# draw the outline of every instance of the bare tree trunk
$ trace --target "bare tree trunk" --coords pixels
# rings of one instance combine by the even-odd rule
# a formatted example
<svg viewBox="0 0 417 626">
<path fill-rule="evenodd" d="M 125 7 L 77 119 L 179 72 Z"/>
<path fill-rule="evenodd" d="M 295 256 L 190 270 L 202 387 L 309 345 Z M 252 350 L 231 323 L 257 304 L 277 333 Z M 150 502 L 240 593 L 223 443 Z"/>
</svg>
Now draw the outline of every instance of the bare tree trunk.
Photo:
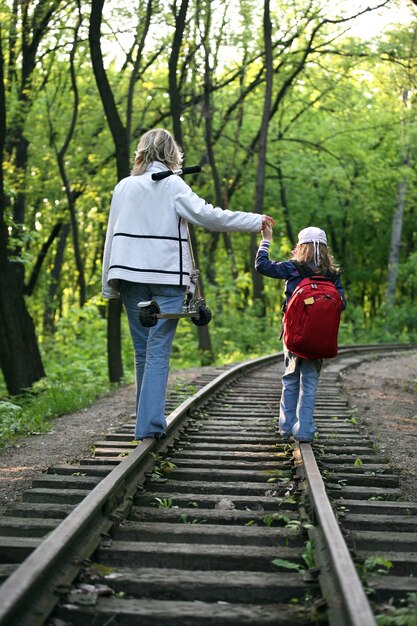
<svg viewBox="0 0 417 626">
<path fill-rule="evenodd" d="M 117 176 L 119 180 L 129 175 L 129 146 L 127 138 L 127 132 L 118 112 L 113 93 L 105 71 L 101 46 L 101 25 L 104 0 L 93 0 L 90 18 L 89 35 L 90 52 L 95 78 L 114 143 L 116 152 Z M 107 334 L 107 343 L 109 378 L 111 382 L 120 382 L 123 377 L 123 367 L 121 345 L 121 316 L 122 308 L 120 300 L 112 299 L 108 303 Z"/>
<path fill-rule="evenodd" d="M 265 49 L 265 58 L 266 80 L 264 103 L 262 120 L 259 134 L 258 149 L 258 163 L 257 167 L 254 212 L 261 214 L 263 213 L 263 207 L 265 183 L 267 140 L 268 130 L 271 108 L 273 77 L 272 38 L 272 28 L 270 16 L 270 9 L 269 0 L 264 0 L 264 7 L 263 26 Z M 254 269 L 254 259 L 256 254 L 258 243 L 258 235 L 254 232 L 251 236 L 250 246 L 251 252 L 251 266 L 253 286 L 253 295 L 254 299 L 264 301 L 263 292 L 263 280 L 261 275 Z"/>
<path fill-rule="evenodd" d="M 117 178 L 120 180 L 129 175 L 130 169 L 129 165 L 130 161 L 129 145 L 127 139 L 127 131 L 120 117 L 109 81 L 105 71 L 101 46 L 101 31 L 102 13 L 104 0 L 94 0 L 91 10 L 89 32 L 89 37 L 90 51 L 94 74 L 106 116 L 115 146 L 116 152 Z"/>
<path fill-rule="evenodd" d="M 181 93 L 179 88 L 177 75 L 180 52 L 182 44 L 186 22 L 186 18 L 189 0 L 182 0 L 178 14 L 174 13 L 175 23 L 175 29 L 168 66 L 169 68 L 169 74 L 168 79 L 169 83 L 170 105 L 174 136 L 178 143 L 182 146 L 182 137 L 181 116 L 182 108 Z M 176 2 L 173 8 L 175 13 L 176 7 Z"/>
<path fill-rule="evenodd" d="M 401 241 L 403 220 L 405 203 L 408 184 L 408 179 L 405 175 L 398 183 L 397 188 L 397 197 L 396 208 L 393 215 L 389 255 L 388 265 L 387 282 L 385 296 L 387 306 L 394 306 L 398 275 L 399 265 L 399 259 L 401 247 Z"/>
<path fill-rule="evenodd" d="M 182 107 L 181 94 L 178 83 L 177 74 L 180 52 L 183 39 L 186 21 L 186 17 L 189 0 L 182 0 L 180 10 L 175 16 L 175 25 L 176 25 L 169 63 L 169 89 L 170 97 L 171 115 L 175 139 L 182 147 L 182 137 L 181 114 Z M 202 363 L 206 365 L 214 362 L 214 357 L 209 330 L 209 326 L 197 326 L 199 347 Z M 194 227 L 190 224 L 189 232 L 195 260 L 198 268 L 199 263 L 197 242 Z M 204 286 L 201 273 L 199 279 L 199 285 L 201 294 L 204 298 Z"/>
<path fill-rule="evenodd" d="M 41 42 L 46 32 L 54 11 L 58 8 L 60 0 L 51 1 L 45 0 L 40 0 L 33 8 L 30 2 L 18 3 L 13 3 L 13 25 L 10 30 L 9 51 L 11 55 L 8 72 L 13 81 L 8 87 L 11 92 L 17 90 L 17 103 L 9 124 L 5 141 L 5 149 L 13 160 L 19 179 L 24 180 L 27 168 L 29 143 L 24 134 L 25 122 L 33 102 L 32 85 L 32 78 L 37 62 L 37 53 Z M 16 242 L 13 252 L 18 259 L 21 255 L 22 247 L 20 241 L 21 229 L 25 222 L 26 200 L 26 190 L 18 190 L 13 206 L 13 228 Z M 17 283 L 23 293 L 24 287 L 24 266 L 22 262 L 14 261 L 13 267 L 17 277 Z M 21 45 L 20 50 L 16 50 L 17 41 L 16 26 L 20 23 L 21 34 Z M 18 60 L 20 64 L 18 76 L 17 64 Z M 32 14 L 28 13 L 32 7 Z"/>
<path fill-rule="evenodd" d="M 203 37 L 204 56 L 205 60 L 204 83 L 204 105 L 203 112 L 205 123 L 205 140 L 208 159 L 211 169 L 214 183 L 215 193 L 215 200 L 216 206 L 224 208 L 225 199 L 222 189 L 221 180 L 215 157 L 213 146 L 213 109 L 212 94 L 213 90 L 212 77 L 212 68 L 210 65 L 210 47 L 209 45 L 210 39 L 211 6 L 207 4 L 205 12 L 205 27 Z M 234 280 L 238 279 L 232 242 L 229 233 L 222 233 L 225 248 L 232 263 L 232 275 Z M 209 263 L 211 277 L 211 281 L 215 283 L 215 268 L 214 255 L 219 239 L 219 233 L 213 233 L 211 241 Z"/>
<path fill-rule="evenodd" d="M 53 267 L 51 273 L 51 278 L 48 291 L 48 301 L 45 308 L 44 315 L 44 328 L 46 329 L 52 334 L 54 330 L 54 325 L 56 305 L 56 296 L 58 289 L 64 257 L 65 249 L 68 236 L 70 232 L 70 224 L 66 223 L 62 227 L 56 251 Z"/>
<path fill-rule="evenodd" d="M 147 35 L 149 31 L 151 21 L 153 5 L 153 0 L 147 0 L 147 4 L 142 33 L 137 47 L 135 59 L 133 65 L 133 70 L 130 77 L 127 100 L 126 129 L 127 142 L 130 146 L 132 126 L 133 103 L 134 87 L 138 79 L 139 74 L 139 70 L 141 63 Z M 139 32 L 137 32 L 136 38 L 139 38 Z"/>
<path fill-rule="evenodd" d="M 386 304 L 390 307 L 394 306 L 399 268 L 399 263 L 404 212 L 406 198 L 408 186 L 408 174 L 407 170 L 410 164 L 411 155 L 410 152 L 410 141 L 408 135 L 408 130 L 407 117 L 405 116 L 401 124 L 403 152 L 402 157 L 402 164 L 403 174 L 397 185 L 396 206 L 393 216 L 388 264 L 387 279 L 385 298 Z M 406 111 L 411 91 L 409 88 L 404 88 L 402 94 L 402 100 Z"/>
<path fill-rule="evenodd" d="M 15 23 L 10 27 L 8 77 L 11 81 L 8 88 L 17 92 L 17 104 L 11 124 L 6 127 L 6 119 L 3 46 L 0 39 L 0 155 L 2 163 L 1 167 L 0 196 L 0 364 L 9 393 L 14 395 L 20 393 L 45 375 L 33 321 L 27 309 L 23 294 L 24 288 L 24 272 L 22 262 L 11 262 L 9 255 L 9 232 L 5 221 L 6 199 L 4 194 L 3 171 L 3 155 L 6 148 L 10 158 L 14 160 L 15 168 L 22 180 L 25 178 L 28 158 L 28 142 L 24 135 L 24 125 L 27 114 L 32 104 L 32 75 L 37 63 L 37 53 L 41 42 L 53 14 L 59 5 L 59 1 L 40 0 L 36 4 L 13 2 L 12 13 Z M 14 224 L 18 235 L 25 218 L 25 192 L 19 192 L 14 203 Z M 17 50 L 17 27 L 19 22 L 22 35 L 21 50 Z M 19 243 L 13 252 L 19 256 L 22 247 Z M 17 60 L 21 63 L 19 77 L 17 69 Z M 30 16 L 29 8 L 34 8 Z"/>
<path fill-rule="evenodd" d="M 44 370 L 37 342 L 33 321 L 27 310 L 22 292 L 14 269 L 7 256 L 8 233 L 4 218 L 4 192 L 0 201 L 0 354 L 0 364 L 9 394 L 14 395 L 18 394 L 46 375 Z"/>
<path fill-rule="evenodd" d="M 281 103 L 290 89 L 307 62 L 309 56 L 313 50 L 314 39 L 327 20 L 324 20 L 315 25 L 308 37 L 308 40 L 305 45 L 303 53 L 301 57 L 297 62 L 281 85 L 270 109 L 269 117 L 270 122 L 278 110 Z M 251 160 L 259 143 L 262 129 L 262 126 L 255 135 L 247 148 L 245 157 L 242 162 L 239 170 L 229 186 L 228 195 L 230 199 L 237 188 L 245 168 Z M 257 78 L 249 88 L 255 88 L 259 82 Z M 289 46 L 296 37 L 295 35 L 288 44 Z M 279 63 L 278 68 L 277 72 L 281 66 Z"/>
<path fill-rule="evenodd" d="M 34 289 L 36 285 L 42 266 L 44 260 L 52 244 L 59 235 L 62 227 L 62 222 L 57 222 L 53 228 L 50 235 L 47 240 L 43 244 L 39 253 L 36 261 L 32 270 L 31 275 L 27 284 L 24 291 L 25 295 L 32 295 Z"/>
<path fill-rule="evenodd" d="M 281 206 L 283 211 L 286 228 L 287 235 L 292 247 L 295 247 L 296 243 L 294 233 L 291 222 L 290 218 L 288 202 L 287 198 L 286 187 L 283 173 L 281 163 L 278 163 L 277 169 L 278 173 L 278 178 L 280 190 Z"/>
<path fill-rule="evenodd" d="M 74 62 L 76 49 L 78 44 L 78 34 L 81 24 L 81 14 L 79 11 L 79 18 L 75 28 L 73 45 L 70 54 L 70 75 L 74 101 L 71 120 L 64 143 L 60 149 L 57 148 L 54 137 L 54 133 L 51 128 L 51 136 L 57 159 L 59 170 L 65 191 L 67 199 L 71 225 L 74 251 L 74 255 L 78 276 L 77 280 L 79 288 L 79 301 L 80 307 L 83 307 L 86 301 L 86 285 L 84 267 L 80 246 L 78 222 L 76 212 L 76 200 L 80 193 L 72 188 L 66 169 L 66 153 L 72 139 L 75 129 L 78 115 L 79 101 L 79 96 L 75 72 Z M 50 126 L 52 127 L 52 123 L 50 119 Z"/>
<path fill-rule="evenodd" d="M 0 366 L 3 373 L 8 392 L 13 396 L 20 393 L 45 375 L 32 319 L 28 313 L 16 273 L 8 257 L 8 229 L 5 220 L 5 213 L 6 205 L 4 191 L 3 164 L 0 168 Z M 5 90 L 4 85 L 2 43 L 0 30 L 0 154 L 2 163 L 5 143 L 6 123 Z"/>
</svg>

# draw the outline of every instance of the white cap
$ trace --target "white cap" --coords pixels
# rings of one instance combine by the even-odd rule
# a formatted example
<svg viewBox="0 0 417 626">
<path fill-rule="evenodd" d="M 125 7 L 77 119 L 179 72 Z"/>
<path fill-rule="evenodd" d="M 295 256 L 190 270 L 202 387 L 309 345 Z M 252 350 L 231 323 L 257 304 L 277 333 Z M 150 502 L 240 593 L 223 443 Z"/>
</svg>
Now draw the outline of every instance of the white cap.
<svg viewBox="0 0 417 626">
<path fill-rule="evenodd" d="M 325 231 L 319 228 L 312 226 L 305 228 L 298 233 L 298 244 L 309 243 L 313 243 L 317 242 L 327 245 L 327 239 Z"/>
</svg>

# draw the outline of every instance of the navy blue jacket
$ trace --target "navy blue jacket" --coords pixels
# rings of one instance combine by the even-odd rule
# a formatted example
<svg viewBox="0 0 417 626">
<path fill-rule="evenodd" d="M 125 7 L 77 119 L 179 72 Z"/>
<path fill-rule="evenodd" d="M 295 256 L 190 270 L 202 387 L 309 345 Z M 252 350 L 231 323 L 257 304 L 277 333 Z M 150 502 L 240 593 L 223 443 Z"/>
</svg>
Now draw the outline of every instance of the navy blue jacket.
<svg viewBox="0 0 417 626">
<path fill-rule="evenodd" d="M 295 262 L 291 261 L 284 261 L 278 262 L 269 260 L 269 250 L 270 242 L 263 239 L 259 247 L 255 261 L 255 269 L 261 274 L 272 278 L 285 279 L 285 295 L 287 304 L 294 291 L 302 279 L 300 272 Z M 332 273 L 325 270 L 322 274 L 333 281 L 341 296 L 344 304 L 343 309 L 346 305 L 344 291 L 339 274 Z"/>
</svg>

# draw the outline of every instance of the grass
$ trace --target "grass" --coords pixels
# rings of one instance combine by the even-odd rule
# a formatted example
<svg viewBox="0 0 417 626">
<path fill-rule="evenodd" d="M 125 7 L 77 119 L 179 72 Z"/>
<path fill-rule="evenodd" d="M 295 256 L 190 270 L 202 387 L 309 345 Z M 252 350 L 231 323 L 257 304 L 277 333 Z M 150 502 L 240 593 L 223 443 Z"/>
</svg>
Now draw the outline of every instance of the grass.
<svg viewBox="0 0 417 626">
<path fill-rule="evenodd" d="M 45 432 L 50 429 L 53 418 L 88 407 L 99 397 L 115 388 L 108 380 L 107 352 L 106 347 L 106 321 L 100 314 L 96 303 L 92 301 L 81 309 L 75 308 L 69 311 L 65 318 L 60 318 L 53 337 L 40 337 L 39 344 L 47 376 L 21 395 L 9 397 L 0 373 L 0 447 L 4 447 L 15 440 L 18 436 Z M 198 364 L 190 361 L 190 355 L 196 356 L 197 351 L 191 348 L 194 342 L 191 333 L 191 324 L 183 324 L 175 343 L 181 346 L 182 350 L 173 350 L 171 365 L 172 370 L 185 368 Z M 122 316 L 122 353 L 125 373 L 123 381 L 118 386 L 134 382 L 133 350 L 125 316 Z"/>
<path fill-rule="evenodd" d="M 407 598 L 401 600 L 398 606 L 387 603 L 381 608 L 381 612 L 376 614 L 376 621 L 379 626 L 417 626 L 417 593 L 412 593 L 407 595 Z"/>
<path fill-rule="evenodd" d="M 0 447 L 4 447 L 18 436 L 22 435 L 42 433 L 49 429 L 53 418 L 63 414 L 73 412 L 91 404 L 99 395 L 108 390 L 108 387 L 84 383 L 63 383 L 45 380 L 34 386 L 32 390 L 11 399 L 0 400 Z"/>
<path fill-rule="evenodd" d="M 4 446 L 14 440 L 17 436 L 44 432 L 50 429 L 52 418 L 87 407 L 101 395 L 109 391 L 113 387 L 109 384 L 107 373 L 106 334 L 105 321 L 100 317 L 97 307 L 93 304 L 85 306 L 82 310 L 75 309 L 59 321 L 53 338 L 42 338 L 40 345 L 43 361 L 47 375 L 19 396 L 8 397 L 4 384 L 0 389 L 0 446 Z M 127 371 L 126 382 L 133 380 L 132 372 Z"/>
</svg>

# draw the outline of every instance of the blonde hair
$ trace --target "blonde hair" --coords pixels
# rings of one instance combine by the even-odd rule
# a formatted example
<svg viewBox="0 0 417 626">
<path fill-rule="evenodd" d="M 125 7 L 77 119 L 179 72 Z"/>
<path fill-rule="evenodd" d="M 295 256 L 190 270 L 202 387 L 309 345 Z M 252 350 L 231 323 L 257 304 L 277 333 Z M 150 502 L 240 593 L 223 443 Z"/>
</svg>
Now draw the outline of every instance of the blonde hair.
<svg viewBox="0 0 417 626">
<path fill-rule="evenodd" d="M 325 270 L 332 272 L 339 272 L 340 269 L 336 263 L 330 249 L 325 244 L 321 243 L 319 245 L 319 261 L 317 269 L 321 272 Z M 314 264 L 314 244 L 310 242 L 298 244 L 297 245 L 293 253 L 292 261 L 293 260 L 300 263 L 306 263 L 311 266 Z"/>
<path fill-rule="evenodd" d="M 135 154 L 135 160 L 131 171 L 131 175 L 141 175 L 146 171 L 150 163 L 154 161 L 159 161 L 163 163 L 171 170 L 176 170 L 180 168 L 183 157 L 182 151 L 171 134 L 166 129 L 153 129 L 143 134 L 138 144 Z"/>
</svg>

